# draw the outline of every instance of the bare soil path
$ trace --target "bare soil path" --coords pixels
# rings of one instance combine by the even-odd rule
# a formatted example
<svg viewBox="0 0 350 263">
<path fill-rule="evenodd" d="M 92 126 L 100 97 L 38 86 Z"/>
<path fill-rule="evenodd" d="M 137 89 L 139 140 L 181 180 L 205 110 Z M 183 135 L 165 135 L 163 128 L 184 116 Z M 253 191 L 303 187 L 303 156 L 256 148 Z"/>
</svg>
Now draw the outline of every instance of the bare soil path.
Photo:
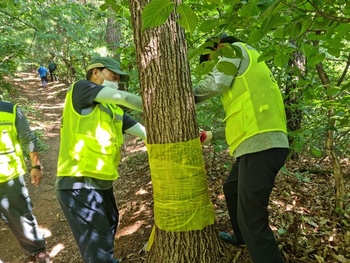
<svg viewBox="0 0 350 263">
<path fill-rule="evenodd" d="M 350 195 L 348 194 L 344 202 L 347 206 L 342 215 L 332 214 L 334 203 L 334 181 L 327 160 L 318 161 L 310 160 L 288 161 L 286 170 L 282 171 L 276 180 L 276 186 L 273 191 L 270 203 L 270 222 L 282 250 L 288 262 L 323 263 L 350 262 Z M 17 92 L 13 93 L 14 101 L 24 109 L 31 126 L 42 137 L 44 150 L 41 155 L 42 159 L 44 177 L 39 187 L 33 187 L 27 178 L 27 184 L 34 207 L 33 212 L 47 241 L 47 248 L 51 255 L 53 263 L 82 263 L 81 256 L 56 199 L 54 183 L 56 174 L 57 157 L 59 148 L 59 132 L 61 115 L 65 94 L 68 86 L 59 82 L 49 83 L 48 89 L 42 89 L 36 74 L 22 73 L 11 81 Z M 146 262 L 146 253 L 143 249 L 149 237 L 153 223 L 153 208 L 152 187 L 146 151 L 143 142 L 131 137 L 126 137 L 122 160 L 119 167 L 120 177 L 115 183 L 114 188 L 120 214 L 120 223 L 115 240 L 115 255 L 123 262 L 141 263 Z M 214 152 L 212 147 L 204 146 L 203 151 L 207 169 L 210 195 L 216 211 L 216 223 L 219 231 L 230 231 L 230 225 L 222 190 L 222 183 L 228 173 L 232 160 L 225 151 L 220 153 Z M 33 258 L 25 254 L 4 222 L 0 220 L 0 263 L 33 263 Z M 247 250 L 228 247 L 236 257 L 234 261 L 239 263 L 250 262 Z M 341 160 L 345 174 L 346 193 L 350 193 L 349 160 Z"/>
</svg>

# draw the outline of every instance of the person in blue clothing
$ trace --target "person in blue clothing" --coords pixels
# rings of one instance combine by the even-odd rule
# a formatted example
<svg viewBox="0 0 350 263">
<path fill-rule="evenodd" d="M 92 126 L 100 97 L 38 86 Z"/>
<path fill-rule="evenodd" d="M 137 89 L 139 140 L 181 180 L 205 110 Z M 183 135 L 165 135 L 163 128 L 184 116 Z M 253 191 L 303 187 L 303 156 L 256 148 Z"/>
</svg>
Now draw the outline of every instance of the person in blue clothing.
<svg viewBox="0 0 350 263">
<path fill-rule="evenodd" d="M 38 71 L 39 76 L 41 80 L 42 86 L 43 88 L 47 87 L 48 83 L 48 79 L 47 76 L 49 73 L 48 69 L 46 69 L 41 63 L 40 66 L 37 71 Z"/>
<path fill-rule="evenodd" d="M 230 153 L 236 159 L 229 174 L 224 183 L 223 190 L 233 230 L 234 233 L 220 232 L 219 237 L 224 241 L 237 246 L 246 245 L 254 263 L 283 263 L 284 259 L 275 239 L 274 234 L 269 225 L 268 214 L 268 208 L 269 198 L 272 191 L 277 173 L 284 164 L 289 151 L 286 123 L 286 116 L 282 96 L 278 86 L 266 64 L 258 61 L 259 53 L 251 46 L 232 36 L 225 35 L 209 39 L 207 43 L 208 52 L 200 56 L 200 63 L 210 60 L 212 55 L 224 47 L 231 48 L 241 55 L 230 57 L 220 56 L 214 68 L 198 86 L 194 88 L 194 93 L 196 104 L 217 95 L 222 95 L 221 99 L 226 115 L 225 137 L 230 149 Z M 219 71 L 218 63 L 225 64 L 227 69 L 235 69 L 231 73 Z"/>
</svg>

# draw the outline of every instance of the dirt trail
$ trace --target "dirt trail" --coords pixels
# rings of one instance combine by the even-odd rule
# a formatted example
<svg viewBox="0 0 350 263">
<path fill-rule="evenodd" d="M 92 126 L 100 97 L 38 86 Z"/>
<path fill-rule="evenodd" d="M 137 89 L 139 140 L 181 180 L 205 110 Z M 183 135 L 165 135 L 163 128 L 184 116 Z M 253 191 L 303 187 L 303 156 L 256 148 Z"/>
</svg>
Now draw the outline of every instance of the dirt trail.
<svg viewBox="0 0 350 263">
<path fill-rule="evenodd" d="M 29 121 L 32 129 L 42 131 L 38 133 L 43 137 L 46 150 L 41 153 L 41 157 L 43 169 L 43 179 L 38 187 L 34 187 L 29 180 L 29 175 L 25 178 L 34 207 L 33 212 L 36 217 L 41 230 L 46 237 L 47 247 L 54 259 L 54 262 L 79 262 L 74 259 L 76 253 L 67 256 L 64 248 L 68 248 L 72 251 L 77 251 L 77 248 L 71 236 L 67 225 L 60 210 L 58 203 L 55 197 L 54 185 L 56 172 L 57 157 L 59 145 L 59 134 L 60 120 L 63 104 L 63 100 L 66 89 L 66 85 L 57 82 L 49 84 L 48 88 L 45 89 L 41 88 L 40 80 L 33 74 L 22 74 L 13 80 L 13 84 L 17 89 L 18 93 L 16 101 L 24 110 Z M 0 221 L 0 238 L 1 242 L 0 251 L 0 259 L 5 263 L 25 263 L 34 262 L 32 257 L 25 254 L 8 228 L 3 221 Z M 28 109 L 27 104 L 31 107 Z"/>
</svg>

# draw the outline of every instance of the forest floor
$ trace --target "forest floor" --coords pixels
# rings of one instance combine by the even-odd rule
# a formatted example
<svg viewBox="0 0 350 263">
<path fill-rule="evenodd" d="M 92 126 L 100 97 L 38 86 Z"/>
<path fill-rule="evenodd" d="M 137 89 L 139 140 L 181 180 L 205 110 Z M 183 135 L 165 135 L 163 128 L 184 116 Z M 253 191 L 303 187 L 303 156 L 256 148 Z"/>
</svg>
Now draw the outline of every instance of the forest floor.
<svg viewBox="0 0 350 263">
<path fill-rule="evenodd" d="M 327 159 L 316 160 L 309 158 L 296 161 L 288 161 L 277 177 L 270 201 L 270 225 L 274 231 L 279 244 L 288 262 L 350 262 L 350 180 L 349 159 L 341 160 L 345 181 L 346 198 L 344 202 L 347 210 L 334 213 L 335 194 L 334 189 L 334 179 Z M 24 109 L 31 126 L 42 140 L 42 148 L 43 180 L 38 187 L 31 186 L 27 176 L 27 184 L 34 207 L 33 212 L 47 241 L 47 248 L 52 258 L 53 263 L 68 263 L 83 262 L 68 225 L 56 199 L 54 186 L 59 145 L 59 131 L 61 114 L 65 95 L 68 86 L 58 82 L 50 82 L 47 89 L 41 88 L 40 81 L 34 73 L 23 73 L 10 80 L 14 88 L 13 101 L 17 103 Z M 116 198 L 120 212 L 120 223 L 115 240 L 115 256 L 123 262 L 146 263 L 147 253 L 143 249 L 148 240 L 153 224 L 153 205 L 152 186 L 145 144 L 134 138 L 126 137 L 122 160 L 119 167 L 120 175 L 114 186 Z M 206 164 L 210 196 L 216 212 L 216 224 L 218 231 L 230 231 L 230 224 L 222 190 L 222 183 L 228 173 L 232 160 L 227 151 L 215 152 L 211 146 L 203 146 L 203 154 Z M 4 222 L 0 220 L 0 263 L 27 263 L 34 262 L 32 257 L 25 254 Z M 239 249 L 226 245 L 231 252 L 236 255 L 232 262 L 251 262 L 246 249 Z"/>
</svg>

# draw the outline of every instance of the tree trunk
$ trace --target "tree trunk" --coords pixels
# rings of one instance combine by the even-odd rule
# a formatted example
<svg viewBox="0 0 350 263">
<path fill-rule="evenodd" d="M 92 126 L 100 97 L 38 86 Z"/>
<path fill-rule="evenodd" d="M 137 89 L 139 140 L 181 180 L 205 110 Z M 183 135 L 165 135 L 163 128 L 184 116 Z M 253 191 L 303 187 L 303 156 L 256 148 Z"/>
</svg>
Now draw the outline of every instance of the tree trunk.
<svg viewBox="0 0 350 263">
<path fill-rule="evenodd" d="M 301 128 L 302 112 L 299 108 L 298 105 L 300 99 L 303 95 L 301 90 L 297 89 L 298 86 L 297 83 L 299 79 L 304 77 L 305 73 L 305 57 L 299 52 L 295 52 L 293 59 L 290 59 L 288 64 L 292 70 L 288 73 L 288 80 L 286 84 L 286 98 L 284 102 L 286 106 L 287 127 L 288 131 L 294 132 Z M 293 151 L 291 157 L 291 158 L 295 160 L 299 158 L 298 152 Z M 291 146 L 295 143 L 295 138 L 290 136 L 289 136 L 289 142 Z"/>
<path fill-rule="evenodd" d="M 109 16 L 107 20 L 106 35 L 107 48 L 109 53 L 111 54 L 111 56 L 118 60 L 120 60 L 120 56 L 118 55 L 119 53 L 115 50 L 119 47 L 120 35 L 120 27 L 118 23 L 116 23 L 114 16 L 115 16 L 115 12 L 113 11 L 111 7 L 109 7 Z"/>
<path fill-rule="evenodd" d="M 144 116 L 147 133 L 147 144 L 154 195 L 154 204 L 155 226 L 149 241 L 149 249 L 148 262 L 177 263 L 200 262 L 223 262 L 223 252 L 214 225 L 215 214 L 209 196 L 206 174 L 196 119 L 194 98 L 193 96 L 184 30 L 176 24 L 177 15 L 173 12 L 165 23 L 158 27 L 141 31 L 142 22 L 141 15 L 142 10 L 149 0 L 129 0 L 134 32 L 134 38 L 137 55 L 141 93 L 144 105 Z M 189 205 L 191 208 L 183 212 Z M 197 201 L 198 195 L 202 201 Z"/>
<path fill-rule="evenodd" d="M 212 246 L 222 249 L 221 254 L 228 253 L 221 248 L 221 244 L 217 236 L 215 225 L 212 225 L 201 231 L 175 232 L 171 232 L 163 231 L 156 227 L 155 230 L 156 239 L 153 245 L 153 249 L 147 258 L 148 262 L 156 263 L 173 262 L 181 262 L 185 263 L 190 262 L 227 262 L 227 259 L 218 257 L 213 259 L 213 252 L 216 253 L 207 245 L 213 242 Z"/>
<path fill-rule="evenodd" d="M 330 159 L 333 168 L 333 172 L 335 181 L 335 190 L 336 194 L 335 199 L 335 208 L 342 209 L 343 211 L 344 207 L 345 187 L 343 174 L 339 160 L 339 159 L 334 149 L 334 128 L 335 126 L 334 111 L 331 107 L 328 111 L 328 126 L 326 132 L 326 150 L 327 154 Z M 322 82 L 326 89 L 330 88 L 329 87 L 330 81 L 324 69 L 323 65 L 320 63 L 316 65 L 317 72 Z M 328 101 L 335 100 L 330 94 L 328 97 Z"/>
</svg>

